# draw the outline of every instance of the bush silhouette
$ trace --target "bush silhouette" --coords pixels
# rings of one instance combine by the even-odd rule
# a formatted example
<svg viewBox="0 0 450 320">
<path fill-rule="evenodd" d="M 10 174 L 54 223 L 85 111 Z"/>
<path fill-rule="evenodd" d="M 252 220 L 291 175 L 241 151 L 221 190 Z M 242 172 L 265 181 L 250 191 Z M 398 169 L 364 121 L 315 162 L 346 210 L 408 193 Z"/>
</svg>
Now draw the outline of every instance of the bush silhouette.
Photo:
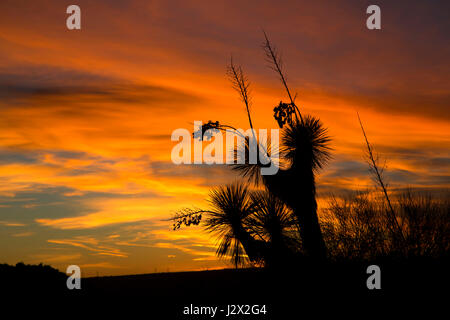
<svg viewBox="0 0 450 320">
<path fill-rule="evenodd" d="M 400 231 L 391 226 L 392 221 L 386 217 L 391 211 L 386 206 L 384 201 L 375 195 L 367 192 L 354 194 L 346 199 L 333 199 L 322 221 L 324 233 L 330 256 L 337 259 L 341 258 L 371 260 L 383 257 L 401 257 L 405 258 L 418 257 L 426 257 L 443 258 L 448 255 L 450 247 L 449 241 L 450 229 L 450 204 L 448 195 L 439 197 L 421 193 L 413 190 L 408 190 L 398 194 L 393 204 L 393 210 L 399 221 Z M 400 238 L 397 232 L 402 232 L 405 239 L 400 242 L 396 240 Z"/>
<path fill-rule="evenodd" d="M 29 265 L 19 262 L 14 266 L 6 264 L 0 264 L 0 281 L 5 292 L 17 294 L 43 293 L 56 294 L 63 292 L 67 290 L 66 283 L 67 275 L 48 265 L 38 264 L 40 265 Z"/>
</svg>

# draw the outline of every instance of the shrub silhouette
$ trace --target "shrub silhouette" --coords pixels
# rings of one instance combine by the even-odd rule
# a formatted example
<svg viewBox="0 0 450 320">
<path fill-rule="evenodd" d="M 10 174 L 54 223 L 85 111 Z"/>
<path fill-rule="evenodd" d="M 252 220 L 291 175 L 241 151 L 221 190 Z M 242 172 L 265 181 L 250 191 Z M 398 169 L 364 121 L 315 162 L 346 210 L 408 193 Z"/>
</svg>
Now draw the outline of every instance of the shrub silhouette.
<svg viewBox="0 0 450 320">
<path fill-rule="evenodd" d="M 424 257 L 443 258 L 448 255 L 450 247 L 449 243 L 450 225 L 450 204 L 448 194 L 444 197 L 437 197 L 411 190 L 407 190 L 398 194 L 393 203 L 393 209 L 400 222 L 401 231 L 394 228 L 390 225 L 392 220 L 388 219 L 387 214 L 391 212 L 383 200 L 379 198 L 376 194 L 365 192 L 356 193 L 345 199 L 333 199 L 329 208 L 324 215 L 322 222 L 324 233 L 330 256 L 335 259 L 344 258 L 348 259 L 371 260 L 386 257 L 398 257 L 403 258 Z M 405 236 L 405 240 L 401 242 L 396 241 L 400 236 L 396 232 L 402 232 Z"/>
<path fill-rule="evenodd" d="M 67 275 L 48 265 L 38 264 L 40 265 L 29 265 L 19 262 L 14 266 L 6 264 L 0 264 L 0 281 L 5 292 L 17 294 L 42 293 L 57 294 L 65 291 L 67 287 L 65 283 L 67 279 Z"/>
</svg>

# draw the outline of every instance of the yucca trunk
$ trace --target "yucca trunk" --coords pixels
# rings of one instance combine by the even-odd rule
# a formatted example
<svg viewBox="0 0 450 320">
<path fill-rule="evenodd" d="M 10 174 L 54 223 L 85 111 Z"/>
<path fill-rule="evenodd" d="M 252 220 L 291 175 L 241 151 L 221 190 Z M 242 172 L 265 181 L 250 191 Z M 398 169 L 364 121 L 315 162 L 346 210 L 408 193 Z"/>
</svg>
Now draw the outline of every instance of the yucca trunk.
<svg viewBox="0 0 450 320">
<path fill-rule="evenodd" d="M 238 231 L 237 231 L 235 235 L 236 239 L 240 242 L 246 253 L 251 262 L 256 262 L 260 260 L 263 254 L 263 242 L 255 239 L 246 231 L 246 230 L 242 229 Z"/>
<path fill-rule="evenodd" d="M 300 186 L 300 190 L 298 190 L 298 198 L 292 204 L 293 210 L 298 220 L 303 246 L 307 254 L 312 257 L 321 259 L 326 257 L 326 249 L 319 222 L 317 212 L 316 191 L 314 175 L 311 174 L 307 177 L 303 177 L 303 181 L 298 184 Z"/>
<path fill-rule="evenodd" d="M 326 257 L 326 249 L 317 215 L 317 208 L 315 184 L 313 173 L 300 175 L 298 172 L 294 172 L 294 168 L 289 170 L 280 170 L 276 175 L 270 176 L 264 176 L 264 181 L 270 192 L 277 196 L 289 206 L 293 211 L 297 219 L 300 234 L 305 252 L 309 256 L 320 259 Z"/>
</svg>

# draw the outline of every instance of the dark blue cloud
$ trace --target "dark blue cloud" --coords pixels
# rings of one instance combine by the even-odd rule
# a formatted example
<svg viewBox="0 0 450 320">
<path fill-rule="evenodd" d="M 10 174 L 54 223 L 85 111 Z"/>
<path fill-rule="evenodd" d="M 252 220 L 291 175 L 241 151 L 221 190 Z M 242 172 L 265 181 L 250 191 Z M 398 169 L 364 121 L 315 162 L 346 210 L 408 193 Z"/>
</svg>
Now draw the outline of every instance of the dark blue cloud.
<svg viewBox="0 0 450 320">
<path fill-rule="evenodd" d="M 23 164 L 33 164 L 39 162 L 37 154 L 28 152 L 19 152 L 15 151 L 3 150 L 0 149 L 0 164 L 10 164 L 14 163 Z"/>
</svg>

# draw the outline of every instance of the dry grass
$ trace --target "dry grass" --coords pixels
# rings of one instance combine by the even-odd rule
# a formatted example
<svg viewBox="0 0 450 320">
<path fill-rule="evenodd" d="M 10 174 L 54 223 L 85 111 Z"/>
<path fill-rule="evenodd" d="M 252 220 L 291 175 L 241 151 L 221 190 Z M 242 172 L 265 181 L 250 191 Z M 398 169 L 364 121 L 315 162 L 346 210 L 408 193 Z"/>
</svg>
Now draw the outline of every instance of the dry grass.
<svg viewBox="0 0 450 320">
<path fill-rule="evenodd" d="M 400 225 L 399 229 L 391 225 L 393 220 L 391 208 L 387 206 L 385 200 L 369 193 L 357 193 L 345 199 L 333 199 L 321 222 L 325 240 L 327 244 L 329 256 L 333 258 L 374 259 L 385 257 L 447 257 L 450 247 L 449 241 L 450 229 L 450 203 L 448 193 L 443 196 L 434 196 L 409 190 L 401 193 L 394 197 L 392 203 L 392 209 L 396 219 Z M 402 236 L 396 233 L 401 232 Z"/>
</svg>

